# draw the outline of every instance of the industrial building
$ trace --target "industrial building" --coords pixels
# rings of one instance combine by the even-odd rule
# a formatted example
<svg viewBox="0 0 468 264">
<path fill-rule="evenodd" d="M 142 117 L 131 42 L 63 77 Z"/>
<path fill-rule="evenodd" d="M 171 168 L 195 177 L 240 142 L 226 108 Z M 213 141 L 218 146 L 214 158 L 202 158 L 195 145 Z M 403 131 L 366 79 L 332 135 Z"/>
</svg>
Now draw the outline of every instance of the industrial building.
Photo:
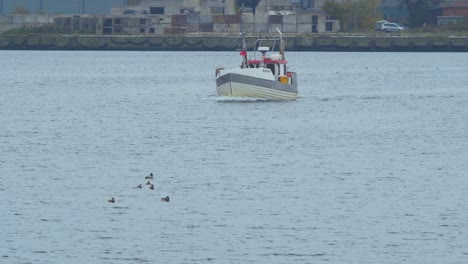
<svg viewBox="0 0 468 264">
<path fill-rule="evenodd" d="M 0 15 L 13 14 L 19 10 L 33 14 L 110 14 L 111 10 L 120 11 L 127 10 L 128 8 L 135 9 L 140 11 L 145 10 L 149 13 L 154 14 L 178 14 L 181 12 L 195 12 L 217 14 L 233 14 L 237 11 L 234 6 L 235 0 L 0 0 Z M 304 8 L 319 8 L 326 0 L 259 0 L 257 1 L 249 1 L 258 3 L 257 9 L 260 14 L 276 12 L 283 9 L 287 10 L 294 6 L 300 6 Z"/>
<path fill-rule="evenodd" d="M 233 0 L 104 0 L 97 1 L 85 0 L 0 0 L 3 12 L 9 10 L 7 15 L 0 16 L 0 32 L 16 28 L 28 28 L 53 23 L 59 33 L 75 33 L 114 35 L 130 35 L 151 34 L 155 35 L 170 34 L 225 32 L 240 32 L 241 17 L 239 13 L 239 6 L 235 5 Z M 314 33 L 339 31 L 339 22 L 335 20 L 328 20 L 325 12 L 316 6 L 322 2 L 318 0 L 259 0 L 257 1 L 245 1 L 251 6 L 245 6 L 242 18 L 245 32 L 256 33 L 276 32 L 276 27 L 285 33 Z"/>
</svg>

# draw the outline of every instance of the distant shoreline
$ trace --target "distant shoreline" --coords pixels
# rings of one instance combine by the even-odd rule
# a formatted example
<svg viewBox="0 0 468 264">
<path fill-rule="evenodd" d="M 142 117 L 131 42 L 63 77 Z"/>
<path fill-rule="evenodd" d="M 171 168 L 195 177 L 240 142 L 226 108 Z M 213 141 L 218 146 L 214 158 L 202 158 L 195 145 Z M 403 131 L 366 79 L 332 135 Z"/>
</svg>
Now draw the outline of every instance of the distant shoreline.
<svg viewBox="0 0 468 264">
<path fill-rule="evenodd" d="M 209 34 L 163 35 L 159 36 L 97 35 L 42 35 L 38 34 L 18 35 L 12 35 L 2 34 L 0 38 L 0 50 L 110 50 L 133 51 L 234 51 L 238 46 L 239 35 Z M 328 34 L 306 35 L 289 35 L 284 37 L 288 51 L 330 51 L 395 52 L 468 52 L 468 36 L 462 35 L 404 34 L 376 34 Z M 248 35 L 247 42 L 251 49 L 256 36 Z"/>
</svg>

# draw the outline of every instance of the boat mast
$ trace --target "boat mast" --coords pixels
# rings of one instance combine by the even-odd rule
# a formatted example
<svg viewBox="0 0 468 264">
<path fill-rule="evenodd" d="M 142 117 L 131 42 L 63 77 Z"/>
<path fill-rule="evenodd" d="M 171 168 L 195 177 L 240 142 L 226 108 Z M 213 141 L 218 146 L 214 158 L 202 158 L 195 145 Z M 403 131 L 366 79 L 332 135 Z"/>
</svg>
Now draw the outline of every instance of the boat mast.
<svg viewBox="0 0 468 264">
<path fill-rule="evenodd" d="M 276 29 L 278 32 L 280 36 L 280 54 L 282 58 L 282 60 L 285 60 L 284 49 L 284 43 L 282 37 L 282 33 L 276 26 Z"/>
<path fill-rule="evenodd" d="M 242 4 L 240 11 L 240 28 L 242 39 L 242 51 L 243 57 L 242 64 L 242 68 L 247 68 L 247 47 L 245 37 L 245 35 L 243 21 L 242 17 L 244 9 L 244 4 Z"/>
</svg>

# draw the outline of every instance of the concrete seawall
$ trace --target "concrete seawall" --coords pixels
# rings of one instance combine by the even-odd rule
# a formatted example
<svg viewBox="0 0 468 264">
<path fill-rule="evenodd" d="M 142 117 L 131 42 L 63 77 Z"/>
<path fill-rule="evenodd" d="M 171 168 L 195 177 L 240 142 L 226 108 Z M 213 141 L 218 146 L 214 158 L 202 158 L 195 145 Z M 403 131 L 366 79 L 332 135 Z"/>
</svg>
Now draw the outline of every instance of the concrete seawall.
<svg viewBox="0 0 468 264">
<path fill-rule="evenodd" d="M 84 35 L 0 35 L 0 50 L 124 50 L 147 51 L 233 51 L 239 46 L 239 36 L 120 36 Z M 287 50 L 292 51 L 403 51 L 442 52 L 468 52 L 468 36 L 394 36 L 390 35 L 368 36 L 344 36 L 318 35 L 316 36 L 288 36 L 284 38 Z M 250 50 L 256 37 L 248 37 L 247 40 Z"/>
</svg>

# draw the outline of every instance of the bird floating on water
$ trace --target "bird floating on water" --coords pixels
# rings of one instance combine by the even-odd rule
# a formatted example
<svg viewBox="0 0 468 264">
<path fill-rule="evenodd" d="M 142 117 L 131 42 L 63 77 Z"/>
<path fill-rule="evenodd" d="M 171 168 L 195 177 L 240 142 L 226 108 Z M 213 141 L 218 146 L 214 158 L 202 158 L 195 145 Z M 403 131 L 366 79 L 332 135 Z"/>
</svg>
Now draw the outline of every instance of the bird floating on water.
<svg viewBox="0 0 468 264">
<path fill-rule="evenodd" d="M 147 185 L 151 185 L 151 182 L 148 180 L 146 184 Z"/>
<path fill-rule="evenodd" d="M 108 202 L 113 203 L 115 202 L 115 200 L 113 196 L 111 199 L 108 199 Z"/>
<path fill-rule="evenodd" d="M 154 185 L 152 183 L 149 188 L 152 190 L 154 190 Z"/>
<path fill-rule="evenodd" d="M 150 173 L 150 175 L 145 177 L 145 179 L 151 179 L 152 181 L 153 177 L 153 173 Z"/>
<path fill-rule="evenodd" d="M 135 188 L 137 188 L 141 189 L 142 187 L 142 185 L 140 184 Z"/>
<path fill-rule="evenodd" d="M 161 198 L 162 203 L 163 202 L 169 202 L 170 201 L 169 196 L 165 196 L 167 197 Z"/>
</svg>

